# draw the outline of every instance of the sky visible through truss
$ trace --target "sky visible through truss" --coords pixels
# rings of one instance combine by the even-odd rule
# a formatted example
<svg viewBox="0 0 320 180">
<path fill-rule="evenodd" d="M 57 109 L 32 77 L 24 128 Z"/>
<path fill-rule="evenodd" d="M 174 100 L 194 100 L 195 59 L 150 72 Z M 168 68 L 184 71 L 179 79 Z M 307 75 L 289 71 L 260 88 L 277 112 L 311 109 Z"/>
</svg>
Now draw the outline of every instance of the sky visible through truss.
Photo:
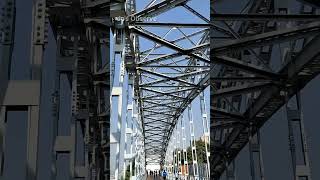
<svg viewBox="0 0 320 180">
<path fill-rule="evenodd" d="M 152 18 L 150 22 L 154 23 L 158 22 L 163 23 L 207 23 L 202 20 L 194 15 L 183 7 L 178 7 L 170 10 L 162 14 Z M 147 27 L 145 29 L 161 37 L 165 36 L 165 40 L 171 41 L 179 37 L 183 37 L 182 32 L 186 34 L 190 34 L 205 28 L 180 28 L 181 32 L 177 29 L 171 29 L 171 27 Z M 192 103 L 192 109 L 195 127 L 195 135 L 196 139 L 200 139 L 201 136 L 203 136 L 202 119 L 202 114 L 200 113 L 200 109 L 199 98 L 196 98 Z M 200 13 L 210 21 L 210 0 L 197 1 L 197 0 L 188 1 L 188 5 Z M 140 37 L 139 40 L 139 46 L 140 52 L 151 48 L 155 45 L 153 42 Z M 184 112 L 186 133 L 187 147 L 190 145 L 190 141 L 189 120 L 187 115 L 187 111 Z M 209 121 L 210 100 L 209 87 L 204 91 L 205 95 L 206 113 Z M 168 54 L 177 52 L 166 47 L 162 47 L 154 50 L 152 53 L 157 54 Z M 137 12 L 142 10 L 152 1 L 145 0 L 136 0 Z M 181 47 L 186 49 L 191 47 L 194 45 L 188 40 L 183 40 L 175 44 Z M 202 34 L 195 36 L 189 39 L 195 43 L 201 38 Z M 117 123 L 117 118 L 113 118 L 111 121 L 111 129 L 116 128 L 115 124 Z M 116 117 L 117 110 L 113 108 L 111 117 Z M 124 132 L 125 118 L 123 115 L 122 122 L 122 132 Z M 176 72 L 165 69 L 163 73 L 176 73 Z M 115 102 L 116 98 L 112 99 L 112 106 L 117 107 Z M 118 56 L 116 61 L 116 65 L 115 67 L 118 67 L 120 56 Z M 111 37 L 111 52 L 113 49 L 112 45 L 114 40 Z M 127 102 L 126 96 L 124 96 L 123 102 Z M 181 129 L 181 122 L 176 125 Z M 125 77 L 124 84 L 128 83 L 127 82 L 127 77 Z M 157 57 L 151 54 L 148 58 Z M 119 73 L 119 69 L 116 68 L 115 73 Z M 123 161 L 123 157 L 120 158 L 120 163 L 124 162 Z M 158 0 L 153 5 L 162 2 Z M 115 85 L 119 83 L 117 79 L 115 81 Z M 113 54 L 111 53 L 110 55 L 112 59 Z M 185 58 L 185 56 L 182 56 L 181 59 Z M 122 148 L 124 142 L 122 140 Z M 110 152 L 113 152 L 112 148 Z M 127 90 L 126 87 L 124 92 Z"/>
<path fill-rule="evenodd" d="M 204 21 L 195 16 L 183 7 L 177 7 L 166 12 L 160 15 L 155 17 L 156 22 L 165 23 L 205 23 Z M 204 16 L 208 19 L 210 19 L 210 0 L 192 0 L 188 2 L 188 5 Z M 193 103 L 193 112 L 194 116 L 195 124 L 202 124 L 202 117 L 201 119 L 199 100 L 197 97 Z M 170 29 L 170 27 L 163 28 L 155 27 L 151 27 L 149 28 L 145 28 L 149 31 L 160 36 L 164 36 Z M 139 38 L 140 51 L 148 49 L 154 45 L 150 41 L 143 38 Z M 169 40 L 173 40 L 179 37 L 184 36 L 176 28 L 167 35 L 165 39 Z M 151 0 L 137 0 L 137 12 L 143 10 Z M 205 91 L 206 106 L 207 114 L 209 114 L 210 101 L 209 96 L 209 87 Z M 159 48 L 152 53 L 162 53 L 164 54 L 173 53 L 174 51 L 167 48 Z M 189 34 L 201 30 L 201 28 L 180 28 L 184 33 Z M 176 44 L 184 48 L 188 48 L 192 45 L 189 41 L 185 40 Z M 202 128 L 195 128 L 195 136 L 198 138 L 203 135 Z M 200 37 L 200 36 L 196 36 L 190 39 L 196 42 Z M 189 129 L 188 120 L 187 118 L 186 129 L 187 133 Z M 156 0 L 155 4 L 163 1 L 160 0 Z M 188 136 L 186 141 L 189 141 Z M 184 116 L 187 117 L 187 115 Z"/>
</svg>

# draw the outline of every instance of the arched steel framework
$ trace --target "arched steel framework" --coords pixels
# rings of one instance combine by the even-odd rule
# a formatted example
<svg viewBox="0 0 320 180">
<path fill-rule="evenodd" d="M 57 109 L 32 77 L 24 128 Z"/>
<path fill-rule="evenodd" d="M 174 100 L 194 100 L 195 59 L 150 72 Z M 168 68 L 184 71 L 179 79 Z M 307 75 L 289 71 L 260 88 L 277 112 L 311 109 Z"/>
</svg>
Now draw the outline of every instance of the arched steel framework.
<svg viewBox="0 0 320 180">
<path fill-rule="evenodd" d="M 235 179 L 235 160 L 240 151 L 249 143 L 251 174 L 252 179 L 264 179 L 263 161 L 261 153 L 259 129 L 282 107 L 286 106 L 287 112 L 289 135 L 288 134 L 294 175 L 294 179 L 311 179 L 310 165 L 304 132 L 299 92 L 306 84 L 319 74 L 319 18 L 316 1 L 310 1 L 283 1 L 269 0 L 247 1 L 240 3 L 238 7 L 230 8 L 229 1 L 211 1 L 211 23 L 212 27 L 211 40 L 211 58 L 212 68 L 218 68 L 211 75 L 211 157 L 211 175 L 213 179 L 220 179 L 225 171 L 227 179 Z M 301 162 L 298 157 L 303 157 Z"/>
<path fill-rule="evenodd" d="M 111 15 L 114 26 L 115 44 L 123 54 L 122 59 L 129 83 L 131 83 L 134 90 L 135 105 L 138 109 L 138 121 L 140 121 L 142 126 L 145 158 L 146 165 L 151 164 L 165 164 L 165 158 L 169 141 L 180 117 L 194 99 L 209 86 L 209 73 L 210 69 L 209 46 L 209 26 L 210 19 L 196 10 L 190 5 L 188 0 L 168 1 L 155 1 L 145 2 L 144 7 L 138 11 L 136 7 L 138 2 L 134 1 L 129 1 L 121 3 L 114 3 L 111 7 Z M 155 19 L 164 14 L 173 11 L 178 8 L 182 9 L 188 14 L 188 18 L 197 18 L 193 23 L 183 23 L 177 22 L 182 20 L 177 19 L 173 22 L 151 22 L 152 18 Z M 206 129 L 204 134 L 209 138 L 209 126 L 207 118 L 204 118 Z M 209 149 L 208 142 L 206 142 L 206 148 Z M 115 60 L 112 64 L 117 64 Z M 120 126 L 117 131 L 120 132 Z"/>
</svg>

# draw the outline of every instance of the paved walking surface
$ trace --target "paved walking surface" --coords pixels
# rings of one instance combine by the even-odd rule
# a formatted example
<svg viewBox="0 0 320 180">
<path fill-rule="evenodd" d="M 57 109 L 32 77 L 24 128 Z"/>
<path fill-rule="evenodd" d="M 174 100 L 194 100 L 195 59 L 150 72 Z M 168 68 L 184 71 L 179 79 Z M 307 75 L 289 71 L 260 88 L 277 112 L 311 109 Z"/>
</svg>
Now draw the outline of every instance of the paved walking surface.
<svg viewBox="0 0 320 180">
<path fill-rule="evenodd" d="M 160 176 L 153 176 L 149 175 L 148 177 L 147 175 L 147 180 L 162 180 L 164 179 Z"/>
</svg>

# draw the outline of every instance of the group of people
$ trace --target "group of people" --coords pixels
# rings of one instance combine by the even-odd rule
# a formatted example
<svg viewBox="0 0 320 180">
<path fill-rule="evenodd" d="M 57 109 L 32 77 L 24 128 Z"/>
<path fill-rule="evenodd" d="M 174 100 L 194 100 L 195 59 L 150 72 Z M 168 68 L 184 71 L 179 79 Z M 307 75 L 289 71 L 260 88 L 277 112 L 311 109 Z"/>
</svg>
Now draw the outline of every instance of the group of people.
<svg viewBox="0 0 320 180">
<path fill-rule="evenodd" d="M 163 169 L 162 174 L 160 170 L 156 170 L 152 171 L 147 171 L 147 175 L 150 176 L 156 177 L 159 176 L 163 176 L 161 177 L 165 180 L 167 176 L 167 173 L 165 169 L 164 171 Z"/>
</svg>

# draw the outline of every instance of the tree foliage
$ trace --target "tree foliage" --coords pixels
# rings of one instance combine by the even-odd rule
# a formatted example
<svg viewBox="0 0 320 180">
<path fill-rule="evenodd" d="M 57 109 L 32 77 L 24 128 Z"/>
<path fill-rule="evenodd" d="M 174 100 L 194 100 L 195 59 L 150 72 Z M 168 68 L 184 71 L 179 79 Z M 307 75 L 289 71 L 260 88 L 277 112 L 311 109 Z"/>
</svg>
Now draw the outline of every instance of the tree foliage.
<svg viewBox="0 0 320 180">
<path fill-rule="evenodd" d="M 201 140 L 197 140 L 196 143 L 196 148 L 197 160 L 199 164 L 206 163 L 207 163 L 206 157 L 205 142 Z M 192 149 L 190 145 L 187 149 L 187 160 L 189 164 L 192 164 Z M 182 149 L 180 149 L 176 149 L 175 151 L 177 154 L 179 150 L 180 150 L 181 154 L 181 164 L 184 164 L 184 157 Z"/>
</svg>

